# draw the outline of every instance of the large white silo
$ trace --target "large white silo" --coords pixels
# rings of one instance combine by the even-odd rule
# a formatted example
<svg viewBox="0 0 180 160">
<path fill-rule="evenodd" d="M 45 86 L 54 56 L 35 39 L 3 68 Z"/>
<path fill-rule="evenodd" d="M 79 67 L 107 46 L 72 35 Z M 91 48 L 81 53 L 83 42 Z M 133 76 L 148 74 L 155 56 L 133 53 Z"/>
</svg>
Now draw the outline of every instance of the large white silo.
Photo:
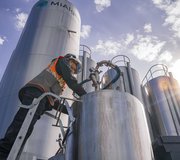
<svg viewBox="0 0 180 160">
<path fill-rule="evenodd" d="M 13 118 L 15 114 L 18 109 L 19 102 L 18 97 L 18 92 L 21 87 L 30 80 L 42 71 L 50 62 L 54 58 L 61 55 L 62 56 L 68 53 L 72 53 L 78 56 L 79 54 L 80 29 L 81 21 L 80 16 L 78 11 L 69 1 L 65 0 L 39 0 L 33 7 L 20 38 L 18 43 L 12 55 L 8 65 L 2 79 L 0 86 L 0 99 L 1 103 L 0 112 L 0 136 L 3 137 L 6 130 Z M 33 134 L 25 147 L 25 151 L 35 154 L 39 157 L 47 157 L 51 156 L 57 151 L 58 145 L 54 142 L 57 138 L 59 129 L 53 128 L 52 127 L 53 120 L 46 116 L 42 116 L 42 120 L 38 121 Z M 70 91 L 65 93 L 68 95 L 71 95 Z M 34 143 L 38 141 L 40 143 Z"/>
</svg>

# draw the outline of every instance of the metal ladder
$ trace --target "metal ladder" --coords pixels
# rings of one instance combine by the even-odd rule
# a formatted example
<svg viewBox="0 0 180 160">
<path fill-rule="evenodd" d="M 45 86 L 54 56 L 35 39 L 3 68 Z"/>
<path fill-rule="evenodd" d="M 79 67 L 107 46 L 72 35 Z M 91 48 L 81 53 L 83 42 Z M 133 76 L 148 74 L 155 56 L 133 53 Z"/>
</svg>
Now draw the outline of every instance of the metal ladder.
<svg viewBox="0 0 180 160">
<path fill-rule="evenodd" d="M 60 148 L 57 152 L 57 153 L 64 149 L 65 147 L 65 142 L 68 136 L 69 131 L 70 131 L 75 120 L 75 119 L 73 116 L 72 110 L 71 109 L 67 101 L 65 100 L 80 101 L 80 100 L 73 99 L 65 97 L 55 95 L 55 94 L 48 92 L 43 94 L 39 97 L 34 99 L 31 105 L 20 105 L 20 107 L 24 108 L 29 109 L 29 110 L 24 121 L 20 130 L 13 145 L 8 157 L 7 160 L 19 160 L 22 151 L 24 146 L 24 143 L 23 143 L 28 130 L 33 118 L 36 111 L 38 107 L 39 103 L 44 97 L 49 96 L 55 97 L 58 101 L 59 99 L 60 104 L 64 104 L 65 107 L 69 116 L 69 126 L 68 126 L 66 131 L 65 131 L 61 121 L 60 116 L 62 110 L 61 106 L 59 106 L 57 110 L 58 110 L 59 108 L 60 113 L 58 115 L 58 111 L 57 111 L 55 116 L 54 116 L 49 113 L 45 113 L 52 117 L 57 119 L 57 121 L 55 125 L 53 126 L 60 127 L 61 134 L 63 135 L 63 139 L 59 138 L 59 144 Z"/>
</svg>

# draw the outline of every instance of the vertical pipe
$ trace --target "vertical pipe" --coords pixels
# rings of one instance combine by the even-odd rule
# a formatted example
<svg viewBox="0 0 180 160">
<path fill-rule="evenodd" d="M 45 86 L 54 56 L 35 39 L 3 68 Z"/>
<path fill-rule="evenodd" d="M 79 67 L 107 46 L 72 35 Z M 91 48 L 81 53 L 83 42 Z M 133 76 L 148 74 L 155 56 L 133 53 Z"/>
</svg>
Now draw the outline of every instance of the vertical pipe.
<svg viewBox="0 0 180 160">
<path fill-rule="evenodd" d="M 151 124 L 150 113 L 149 108 L 150 110 L 150 105 L 146 96 L 148 94 L 145 89 L 146 86 L 142 86 L 141 84 L 141 88 L 143 101 L 144 106 L 143 104 L 145 112 L 148 125 L 149 132 L 150 134 L 151 142 L 153 142 L 155 138 L 154 139 L 153 130 Z M 148 84 L 149 83 L 145 84 L 148 85 Z"/>
<path fill-rule="evenodd" d="M 122 91 L 126 92 L 125 81 L 123 72 L 121 72 L 120 81 L 121 81 L 120 86 L 121 86 L 121 90 L 120 91 L 124 92 Z"/>
<path fill-rule="evenodd" d="M 130 64 L 131 63 L 127 62 L 127 67 L 128 73 L 127 71 L 129 79 L 129 85 L 130 83 L 129 87 L 130 85 L 131 94 L 134 95 L 135 93 L 134 85 L 132 73 L 131 69 Z"/>
<path fill-rule="evenodd" d="M 83 58 L 82 63 L 83 64 L 82 71 L 82 81 L 86 79 L 87 79 L 87 53 L 84 49 L 83 51 L 83 56 L 82 60 Z"/>
</svg>

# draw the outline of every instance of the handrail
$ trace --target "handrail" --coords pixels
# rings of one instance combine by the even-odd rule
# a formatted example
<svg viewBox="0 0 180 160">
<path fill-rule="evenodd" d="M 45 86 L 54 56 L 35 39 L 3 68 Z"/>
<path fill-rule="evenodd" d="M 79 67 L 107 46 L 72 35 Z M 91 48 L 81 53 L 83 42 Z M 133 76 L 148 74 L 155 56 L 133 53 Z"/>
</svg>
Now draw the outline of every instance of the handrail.
<svg viewBox="0 0 180 160">
<path fill-rule="evenodd" d="M 87 45 L 84 45 L 80 44 L 80 50 L 79 51 L 83 53 L 84 52 L 86 52 L 90 57 L 91 58 L 92 51 L 91 50 Z"/>
<path fill-rule="evenodd" d="M 124 62 L 124 65 L 127 66 L 127 63 L 130 63 L 130 61 L 129 57 L 128 57 L 124 55 L 118 55 L 116 56 L 114 56 L 111 60 L 112 63 L 117 64 L 119 62 Z M 113 63 L 113 59 L 114 61 L 116 58 L 117 60 L 114 62 Z M 118 59 L 117 58 L 118 57 L 119 57 L 123 59 Z"/>
<path fill-rule="evenodd" d="M 81 103 L 81 100 L 79 100 L 71 98 L 60 96 L 57 95 L 50 92 L 46 92 L 42 94 L 42 95 L 35 99 L 34 100 L 32 103 L 33 104 L 27 105 L 25 105 L 21 104 L 20 107 L 28 109 L 31 109 L 32 108 L 40 102 L 43 98 L 47 96 L 51 96 L 59 100 L 64 99 L 70 100 L 73 101 L 80 101 Z"/>
<path fill-rule="evenodd" d="M 151 66 L 147 73 L 146 74 L 142 81 L 142 83 L 143 87 L 146 83 L 152 79 L 158 77 L 154 75 L 156 74 L 154 73 L 158 73 L 159 71 L 159 75 L 158 76 L 164 75 L 162 76 L 168 76 L 169 75 L 168 68 L 166 65 L 162 64 L 156 64 L 152 66 Z M 158 68 L 156 70 L 156 68 L 157 66 Z M 161 68 L 158 67 L 163 67 Z M 155 70 L 152 69 L 154 69 L 155 67 Z"/>
<path fill-rule="evenodd" d="M 42 99 L 47 96 L 51 96 L 59 100 L 60 102 L 63 98 L 64 99 L 63 102 L 66 108 L 67 112 L 69 116 L 69 124 L 67 130 L 65 131 L 67 132 L 63 131 L 65 133 L 61 142 L 61 139 L 59 139 L 60 149 L 64 149 L 62 148 L 65 147 L 65 144 L 64 144 L 68 137 L 69 136 L 71 135 L 71 131 L 73 126 L 73 124 L 75 121 L 75 117 L 74 117 L 71 109 L 68 103 L 65 99 L 76 101 L 80 101 L 79 100 L 63 97 L 57 95 L 50 92 L 45 92 L 47 93 L 44 93 L 40 96 L 38 98 L 34 98 L 33 103 L 29 105 L 25 105 L 21 104 L 20 107 L 24 108 L 29 109 L 28 114 L 27 112 L 26 118 L 25 118 L 17 136 L 10 152 L 8 156 L 7 160 L 14 160 L 19 159 L 19 156 L 23 149 L 24 143 L 23 145 L 24 140 L 26 137 L 29 127 L 30 126 L 39 104 Z"/>
<path fill-rule="evenodd" d="M 51 96 L 55 98 L 60 101 L 63 100 L 63 103 L 66 108 L 68 116 L 69 116 L 69 126 L 65 128 L 67 128 L 66 133 L 64 129 L 63 131 L 64 126 L 63 128 L 62 124 L 59 126 L 63 135 L 64 132 L 64 134 L 63 138 L 61 142 L 59 140 L 59 142 L 61 149 L 62 149 L 70 131 L 70 129 L 72 126 L 72 125 L 75 121 L 75 117 L 74 117 L 69 105 L 69 103 L 65 100 L 69 100 L 78 102 L 82 102 L 82 100 L 75 99 L 61 96 L 59 96 L 53 93 L 49 92 L 46 92 L 44 93 L 40 96 L 39 97 L 34 99 L 32 103 L 33 104 L 27 105 L 25 105 L 21 104 L 20 107 L 28 109 L 32 109 L 39 104 L 39 103 L 43 98 L 47 96 Z M 57 119 L 56 125 L 52 125 L 55 126 L 57 126 L 60 121 L 61 123 L 60 117 L 61 111 L 62 113 L 62 107 L 59 111 L 58 109 L 57 112 L 60 111 L 59 117 L 57 117 L 57 115 L 54 117 L 53 117 L 50 115 L 51 117 Z"/>
</svg>

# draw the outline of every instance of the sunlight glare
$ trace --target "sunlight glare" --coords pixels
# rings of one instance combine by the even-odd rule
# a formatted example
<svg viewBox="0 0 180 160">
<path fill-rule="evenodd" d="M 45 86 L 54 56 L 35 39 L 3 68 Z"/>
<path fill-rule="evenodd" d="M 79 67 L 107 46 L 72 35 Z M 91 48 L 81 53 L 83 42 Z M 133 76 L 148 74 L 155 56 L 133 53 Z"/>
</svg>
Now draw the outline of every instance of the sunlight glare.
<svg viewBox="0 0 180 160">
<path fill-rule="evenodd" d="M 180 85 L 180 59 L 178 59 L 173 65 L 171 69 L 170 67 L 170 72 L 172 72 L 173 76 L 178 82 Z"/>
</svg>

